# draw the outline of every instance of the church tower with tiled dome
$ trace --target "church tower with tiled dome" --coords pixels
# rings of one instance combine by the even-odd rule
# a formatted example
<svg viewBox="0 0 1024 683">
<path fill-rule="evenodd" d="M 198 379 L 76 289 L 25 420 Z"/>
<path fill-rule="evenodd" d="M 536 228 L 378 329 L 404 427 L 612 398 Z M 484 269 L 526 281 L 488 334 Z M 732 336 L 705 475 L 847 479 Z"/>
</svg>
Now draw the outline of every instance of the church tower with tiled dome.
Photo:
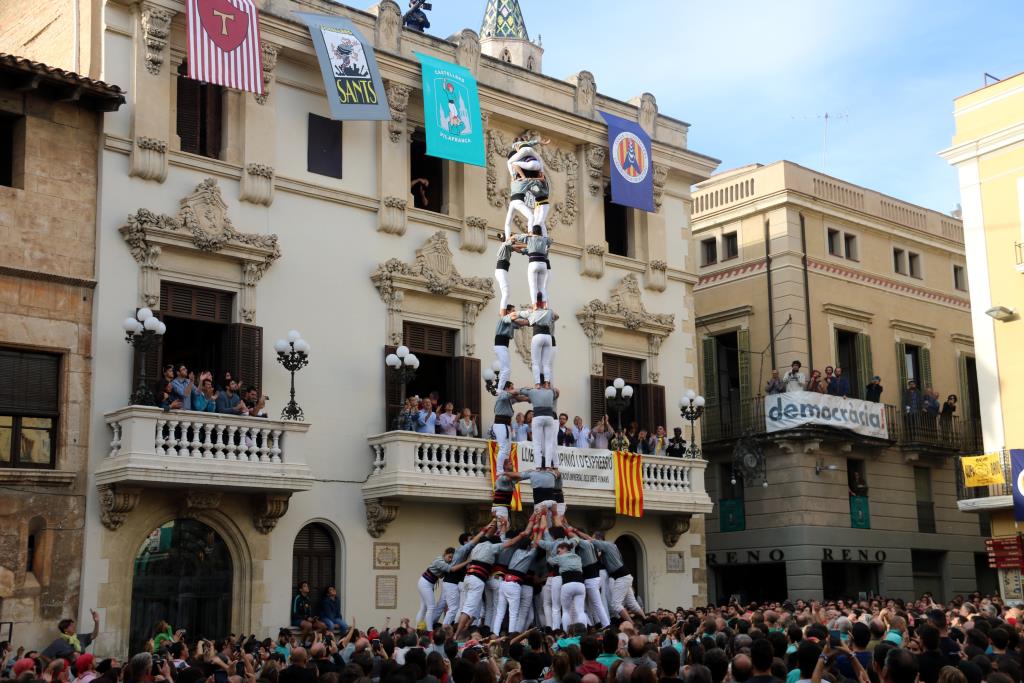
<svg viewBox="0 0 1024 683">
<path fill-rule="evenodd" d="M 531 42 L 518 0 L 487 0 L 486 7 L 480 33 L 480 40 L 482 53 L 535 72 L 541 72 L 543 49 L 539 43 Z"/>
</svg>

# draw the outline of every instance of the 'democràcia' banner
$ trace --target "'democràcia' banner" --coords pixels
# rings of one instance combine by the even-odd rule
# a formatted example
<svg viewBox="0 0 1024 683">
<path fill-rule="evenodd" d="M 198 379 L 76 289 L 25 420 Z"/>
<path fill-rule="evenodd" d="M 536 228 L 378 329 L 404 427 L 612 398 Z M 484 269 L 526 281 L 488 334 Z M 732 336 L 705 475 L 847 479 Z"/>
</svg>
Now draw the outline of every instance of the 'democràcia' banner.
<svg viewBox="0 0 1024 683">
<path fill-rule="evenodd" d="M 798 391 L 764 396 L 766 431 L 770 433 L 811 424 L 846 429 L 870 437 L 885 439 L 889 438 L 884 404 L 804 391 Z"/>
<path fill-rule="evenodd" d="M 463 67 L 419 53 L 415 53 L 421 64 L 424 108 L 428 155 L 482 167 L 486 166 L 485 146 L 476 79 Z"/>
<path fill-rule="evenodd" d="M 330 108 L 331 118 L 337 120 L 389 120 L 391 115 L 372 47 L 349 20 L 341 17 L 295 12 L 296 16 L 308 26 L 321 69 Z"/>
</svg>

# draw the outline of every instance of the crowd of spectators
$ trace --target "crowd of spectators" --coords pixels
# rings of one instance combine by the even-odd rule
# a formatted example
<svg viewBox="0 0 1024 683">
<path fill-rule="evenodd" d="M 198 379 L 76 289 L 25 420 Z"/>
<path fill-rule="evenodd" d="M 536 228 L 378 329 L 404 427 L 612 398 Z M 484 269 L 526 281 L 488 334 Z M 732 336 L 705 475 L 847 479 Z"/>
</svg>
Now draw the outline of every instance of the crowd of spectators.
<svg viewBox="0 0 1024 683">
<path fill-rule="evenodd" d="M 165 410 L 184 410 L 254 417 L 267 417 L 266 404 L 268 397 L 261 394 L 258 387 L 235 380 L 230 372 L 226 372 L 220 382 L 215 384 L 213 374 L 207 370 L 201 371 L 198 377 L 183 364 L 176 366 L 168 364 L 163 369 L 162 377 L 157 381 L 154 394 L 156 404 Z"/>
<path fill-rule="evenodd" d="M 282 629 L 276 639 L 247 635 L 192 640 L 185 632 L 160 621 L 143 650 L 124 657 L 98 657 L 88 652 L 91 638 L 76 635 L 71 619 L 60 622 L 58 638 L 42 651 L 0 643 L 0 679 L 29 683 L 522 683 L 864 683 L 1019 683 L 1022 679 L 1022 610 L 976 594 L 939 605 L 928 594 L 913 602 L 889 599 L 774 602 L 655 610 L 634 621 L 615 620 L 606 630 L 574 624 L 567 631 L 538 629 L 498 636 L 485 627 L 473 629 L 466 640 L 456 640 L 450 627 L 438 625 L 418 630 L 404 618 L 398 627 L 360 629 L 341 620 L 328 629 Z"/>
</svg>

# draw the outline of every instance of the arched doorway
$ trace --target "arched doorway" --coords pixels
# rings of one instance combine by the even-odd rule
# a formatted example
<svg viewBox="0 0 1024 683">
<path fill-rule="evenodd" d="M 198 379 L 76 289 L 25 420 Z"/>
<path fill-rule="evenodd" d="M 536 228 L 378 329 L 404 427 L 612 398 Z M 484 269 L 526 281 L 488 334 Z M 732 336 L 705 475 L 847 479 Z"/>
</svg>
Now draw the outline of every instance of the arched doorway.
<svg viewBox="0 0 1024 683">
<path fill-rule="evenodd" d="M 154 626 L 164 619 L 175 629 L 186 629 L 192 642 L 200 638 L 214 639 L 230 633 L 232 603 L 233 565 L 227 545 L 218 533 L 202 522 L 190 519 L 175 519 L 155 528 L 142 543 L 134 559 L 130 637 L 130 652 L 140 652 L 145 641 L 154 636 Z"/>
<path fill-rule="evenodd" d="M 303 581 L 309 582 L 310 588 L 309 598 L 312 606 L 313 614 L 317 614 L 320 600 L 327 586 L 336 585 L 337 579 L 337 548 L 333 534 L 327 526 L 318 522 L 313 522 L 304 526 L 296 536 L 293 549 L 292 596 L 297 592 L 299 583 Z"/>
<path fill-rule="evenodd" d="M 633 577 L 633 590 L 641 605 L 647 608 L 647 602 L 645 598 L 645 582 L 646 576 L 642 550 L 637 540 L 629 535 L 621 535 L 615 540 L 615 544 L 621 553 L 624 565 Z"/>
</svg>

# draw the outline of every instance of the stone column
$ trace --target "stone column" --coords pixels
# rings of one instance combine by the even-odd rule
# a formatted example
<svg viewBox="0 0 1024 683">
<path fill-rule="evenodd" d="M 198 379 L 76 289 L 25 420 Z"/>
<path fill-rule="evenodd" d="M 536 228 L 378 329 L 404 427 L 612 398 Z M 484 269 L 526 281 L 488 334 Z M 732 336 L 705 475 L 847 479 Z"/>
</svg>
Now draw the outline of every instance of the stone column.
<svg viewBox="0 0 1024 683">
<path fill-rule="evenodd" d="M 276 154 L 275 138 L 276 124 L 275 109 L 271 101 L 277 58 L 279 47 L 262 40 L 261 49 L 264 94 L 242 93 L 240 111 L 243 145 L 242 149 L 243 163 L 243 173 L 240 185 L 240 200 L 269 207 L 273 200 Z"/>
<path fill-rule="evenodd" d="M 143 0 L 133 8 L 135 30 L 132 86 L 128 95 L 132 100 L 132 145 L 129 175 L 163 183 L 167 174 L 167 153 L 171 120 L 170 95 L 175 76 L 169 62 L 169 39 L 171 23 L 176 12 Z M 173 144 L 180 147 L 176 139 Z"/>
<path fill-rule="evenodd" d="M 385 87 L 392 119 L 379 123 L 379 142 L 381 149 L 378 184 L 380 188 L 381 206 L 378 223 L 378 231 L 402 236 L 406 229 L 406 211 L 408 207 L 410 158 L 409 135 L 406 115 L 408 100 L 413 88 L 395 81 L 385 80 Z"/>
<path fill-rule="evenodd" d="M 456 169 L 449 176 L 452 181 L 449 201 L 450 213 L 455 214 L 454 208 L 461 207 L 461 214 L 463 225 L 459 243 L 462 250 L 479 253 L 488 250 L 488 226 L 494 233 L 499 226 L 489 226 L 484 216 L 492 215 L 493 210 L 488 203 L 487 190 L 487 168 L 465 164 L 451 164 L 450 168 Z M 482 127 L 486 131 L 489 120 L 489 113 L 481 112 Z"/>
<path fill-rule="evenodd" d="M 581 218 L 579 222 L 580 242 L 585 250 L 591 247 L 602 247 L 605 254 L 607 250 L 604 228 L 604 172 L 606 165 L 607 145 L 586 143 L 578 148 L 579 164 L 579 190 Z M 593 275 L 591 271 L 586 275 Z"/>
</svg>

